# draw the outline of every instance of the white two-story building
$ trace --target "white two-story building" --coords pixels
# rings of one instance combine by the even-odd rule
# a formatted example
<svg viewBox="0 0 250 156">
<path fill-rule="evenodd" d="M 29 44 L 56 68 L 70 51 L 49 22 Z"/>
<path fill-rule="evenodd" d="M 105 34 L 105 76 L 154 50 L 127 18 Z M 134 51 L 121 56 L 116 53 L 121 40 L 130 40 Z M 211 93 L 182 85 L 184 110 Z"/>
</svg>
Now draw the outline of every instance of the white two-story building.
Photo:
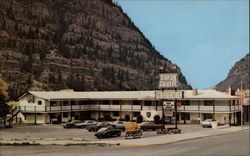
<svg viewBox="0 0 250 156">
<path fill-rule="evenodd" d="M 163 100 L 172 104 L 174 99 L 160 99 L 156 98 L 156 91 L 107 91 L 85 92 L 68 92 L 46 91 L 29 91 L 19 98 L 20 105 L 18 108 L 20 112 L 19 115 L 24 123 L 50 123 L 55 119 L 60 122 L 65 122 L 71 119 L 78 118 L 82 120 L 91 119 L 99 120 L 108 119 L 124 119 L 126 115 L 129 115 L 131 120 L 135 120 L 137 116 L 141 114 L 143 117 L 144 121 L 148 121 L 153 120 L 155 115 L 159 115 L 162 116 Z M 204 119 L 213 118 L 217 120 L 221 123 L 232 124 L 240 123 L 240 114 L 241 108 L 239 104 L 240 97 L 230 95 L 213 90 L 182 90 L 183 96 L 178 98 L 178 108 L 177 121 L 180 123 L 199 123 L 199 121 Z M 173 121 L 175 117 L 168 117 Z"/>
</svg>

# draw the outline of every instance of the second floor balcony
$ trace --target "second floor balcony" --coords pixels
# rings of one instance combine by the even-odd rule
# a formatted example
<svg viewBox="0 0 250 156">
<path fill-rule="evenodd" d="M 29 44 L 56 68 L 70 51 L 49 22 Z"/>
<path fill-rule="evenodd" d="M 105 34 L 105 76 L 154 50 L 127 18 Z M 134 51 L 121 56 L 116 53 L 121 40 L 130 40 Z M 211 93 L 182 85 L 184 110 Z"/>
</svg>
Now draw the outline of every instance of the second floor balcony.
<svg viewBox="0 0 250 156">
<path fill-rule="evenodd" d="M 62 106 L 19 106 L 19 108 L 21 112 L 32 113 L 36 112 L 39 113 L 47 113 L 60 112 L 81 111 L 131 111 L 138 112 L 142 110 L 146 110 L 150 111 L 151 110 L 158 111 L 162 111 L 162 106 L 151 106 L 131 105 L 70 105 L 66 106 L 60 105 Z M 178 107 L 178 112 L 205 112 L 203 113 L 210 112 L 220 112 L 225 113 L 232 112 L 236 112 L 241 110 L 241 106 L 240 105 L 226 106 L 207 106 L 187 105 L 189 106 L 184 106 Z"/>
</svg>

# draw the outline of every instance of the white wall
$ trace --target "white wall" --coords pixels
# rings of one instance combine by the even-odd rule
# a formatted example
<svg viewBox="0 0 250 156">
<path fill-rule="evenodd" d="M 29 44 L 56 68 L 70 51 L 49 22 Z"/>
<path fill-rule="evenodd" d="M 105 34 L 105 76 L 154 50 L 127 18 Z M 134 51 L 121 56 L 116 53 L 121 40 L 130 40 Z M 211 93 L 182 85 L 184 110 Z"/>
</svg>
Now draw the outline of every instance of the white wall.
<svg viewBox="0 0 250 156">
<path fill-rule="evenodd" d="M 162 117 L 162 112 L 161 111 L 149 110 L 142 110 L 141 113 L 142 116 L 144 121 L 154 121 L 154 116 L 156 115 L 160 115 L 158 116 Z M 149 117 L 147 117 L 147 112 L 150 112 L 151 114 L 151 116 Z"/>
<path fill-rule="evenodd" d="M 33 96 L 33 99 L 34 97 L 34 102 L 28 102 L 29 96 L 31 96 L 33 95 L 28 95 L 19 100 L 20 104 L 20 106 L 47 106 L 49 102 L 46 100 Z M 42 104 L 40 105 L 38 105 L 38 101 L 42 101 Z"/>
</svg>

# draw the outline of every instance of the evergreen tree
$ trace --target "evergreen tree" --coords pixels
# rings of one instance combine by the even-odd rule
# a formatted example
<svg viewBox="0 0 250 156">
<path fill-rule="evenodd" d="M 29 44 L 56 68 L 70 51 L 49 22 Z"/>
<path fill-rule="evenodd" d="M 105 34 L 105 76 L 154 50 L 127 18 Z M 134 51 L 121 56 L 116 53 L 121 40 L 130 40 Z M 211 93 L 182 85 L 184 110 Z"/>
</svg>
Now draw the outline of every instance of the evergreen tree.
<svg viewBox="0 0 250 156">
<path fill-rule="evenodd" d="M 0 117 L 6 117 L 6 116 L 9 112 L 10 108 L 8 104 L 7 106 L 7 103 L 6 103 L 9 97 L 8 96 L 8 87 L 7 83 L 5 83 L 3 79 L 0 76 Z"/>
</svg>

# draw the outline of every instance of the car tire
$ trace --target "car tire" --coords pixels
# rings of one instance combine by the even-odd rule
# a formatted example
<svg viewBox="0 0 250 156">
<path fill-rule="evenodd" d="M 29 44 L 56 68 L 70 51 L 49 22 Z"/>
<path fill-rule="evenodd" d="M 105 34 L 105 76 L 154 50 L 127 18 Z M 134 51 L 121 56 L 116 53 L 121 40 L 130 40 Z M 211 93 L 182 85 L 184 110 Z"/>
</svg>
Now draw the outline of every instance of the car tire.
<svg viewBox="0 0 250 156">
<path fill-rule="evenodd" d="M 98 140 L 99 139 L 102 139 L 102 136 L 101 135 L 97 135 Z"/>
</svg>

